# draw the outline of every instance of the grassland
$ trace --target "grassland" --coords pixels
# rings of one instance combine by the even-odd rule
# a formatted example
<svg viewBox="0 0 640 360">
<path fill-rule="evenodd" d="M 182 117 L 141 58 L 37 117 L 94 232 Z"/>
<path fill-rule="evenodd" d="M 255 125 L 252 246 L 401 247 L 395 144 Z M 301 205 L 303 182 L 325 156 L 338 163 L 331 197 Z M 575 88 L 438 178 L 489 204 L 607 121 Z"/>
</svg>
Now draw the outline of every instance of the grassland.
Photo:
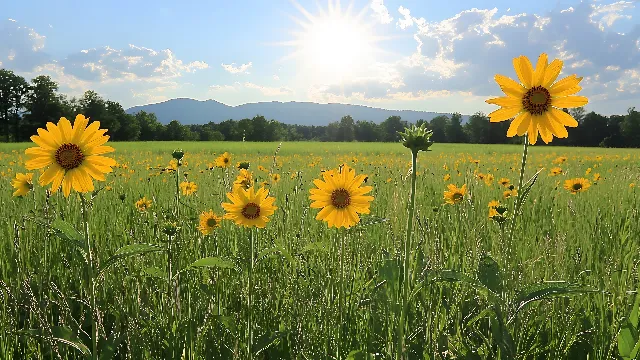
<svg viewBox="0 0 640 360">
<path fill-rule="evenodd" d="M 89 217 L 89 232 L 101 265 L 121 247 L 133 244 L 153 244 L 164 250 L 171 246 L 171 270 L 166 251 L 154 251 L 116 261 L 99 278 L 97 302 L 102 349 L 119 359 L 246 359 L 249 238 L 254 235 L 257 254 L 253 271 L 252 305 L 255 358 L 271 359 L 323 359 L 340 358 L 385 359 L 393 357 L 398 309 L 398 294 L 409 191 L 410 152 L 399 144 L 315 143 L 284 143 L 274 158 L 278 143 L 114 143 L 119 166 L 92 201 Z M 530 147 L 526 179 L 544 167 L 526 202 L 511 242 L 488 216 L 488 202 L 498 199 L 512 210 L 513 198 L 505 200 L 501 177 L 517 185 L 522 150 L 520 146 L 435 144 L 418 158 L 417 210 L 411 260 L 415 285 L 408 318 L 409 359 L 507 359 L 505 346 L 512 346 L 515 359 L 618 359 L 620 351 L 617 337 L 631 313 L 639 284 L 637 264 L 640 260 L 640 150 L 628 149 Z M 50 231 L 60 218 L 82 232 L 81 203 L 77 196 L 47 195 L 41 186 L 23 198 L 12 198 L 10 180 L 23 169 L 25 144 L 0 144 L 0 302 L 0 358 L 81 358 L 84 344 L 90 349 L 90 314 L 85 291 L 84 257 L 60 232 Z M 218 214 L 238 170 L 210 168 L 215 158 L 226 151 L 232 154 L 232 164 L 247 160 L 258 184 L 265 181 L 279 208 L 265 229 L 249 231 L 226 221 L 211 235 L 203 236 L 197 229 L 199 213 L 211 209 Z M 326 223 L 315 220 L 317 210 L 310 209 L 309 190 L 322 170 L 334 168 L 345 162 L 367 176 L 375 200 L 361 224 L 347 231 L 327 228 Z M 195 195 L 180 197 L 179 218 L 175 218 L 176 173 L 166 170 L 174 148 L 182 148 L 187 155 L 179 176 L 199 185 Z M 495 300 L 468 280 L 482 277 L 477 268 L 494 258 L 502 281 Z M 449 183 L 470 188 L 463 202 L 444 206 L 443 193 Z M 565 180 L 585 177 L 593 186 L 575 195 L 563 188 Z M 148 212 L 139 212 L 133 204 L 143 196 L 154 201 Z M 218 259 L 207 267 L 188 267 L 206 256 Z M 163 233 L 169 221 L 180 227 L 174 238 Z M 272 183 L 268 173 L 281 174 L 280 182 Z M 76 347 L 63 344 L 55 338 L 71 339 Z M 553 167 L 562 168 L 562 175 L 550 175 Z M 346 240 L 345 252 L 340 254 L 340 242 Z M 180 274 L 168 282 L 168 272 Z M 342 318 L 338 305 L 345 299 Z"/>
</svg>

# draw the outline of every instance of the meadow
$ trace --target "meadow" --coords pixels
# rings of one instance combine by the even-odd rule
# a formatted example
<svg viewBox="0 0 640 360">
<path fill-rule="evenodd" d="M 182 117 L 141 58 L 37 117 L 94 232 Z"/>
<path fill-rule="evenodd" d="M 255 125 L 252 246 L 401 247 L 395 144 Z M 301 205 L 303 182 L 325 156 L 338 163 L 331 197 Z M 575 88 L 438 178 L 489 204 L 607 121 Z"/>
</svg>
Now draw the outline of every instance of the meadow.
<svg viewBox="0 0 640 360">
<path fill-rule="evenodd" d="M 0 144 L 0 302 L 0 359 L 81 359 L 91 351 L 91 306 L 85 292 L 88 279 L 82 246 L 83 216 L 87 216 L 97 274 L 95 304 L 102 359 L 247 359 L 250 355 L 257 359 L 391 359 L 395 356 L 404 241 L 410 185 L 411 152 L 399 143 L 187 143 L 112 143 L 117 166 L 91 195 L 87 214 L 78 195 L 49 194 L 39 185 L 23 197 L 12 197 L 11 178 L 24 170 L 24 149 L 34 144 Z M 535 146 L 529 148 L 525 181 L 541 169 L 511 236 L 495 219 L 489 219 L 491 201 L 497 200 L 512 212 L 515 197 L 508 187 L 518 182 L 523 146 L 498 145 L 435 144 L 418 156 L 415 225 L 410 252 L 412 286 L 407 316 L 406 353 L 412 359 L 630 359 L 640 346 L 638 342 L 638 264 L 640 260 L 640 150 Z M 323 171 L 336 168 L 343 163 L 368 176 L 364 185 L 372 187 L 371 213 L 350 229 L 335 229 L 316 219 L 319 210 L 310 208 L 310 190 Z M 200 213 L 211 210 L 220 216 L 241 162 L 248 162 L 256 186 L 266 186 L 278 207 L 264 229 L 245 229 L 226 219 L 206 236 L 198 229 Z M 453 204 L 445 203 L 444 194 L 449 184 L 467 187 L 462 200 Z M 566 179 L 586 178 L 591 186 L 575 194 L 564 187 Z M 186 180 L 197 184 L 197 191 L 176 198 L 176 184 Z M 215 159 L 227 151 L 231 157 L 229 168 L 215 167 Z M 183 166 L 171 166 L 173 149 L 184 150 Z M 152 201 L 145 207 L 135 205 L 142 197 Z"/>
</svg>

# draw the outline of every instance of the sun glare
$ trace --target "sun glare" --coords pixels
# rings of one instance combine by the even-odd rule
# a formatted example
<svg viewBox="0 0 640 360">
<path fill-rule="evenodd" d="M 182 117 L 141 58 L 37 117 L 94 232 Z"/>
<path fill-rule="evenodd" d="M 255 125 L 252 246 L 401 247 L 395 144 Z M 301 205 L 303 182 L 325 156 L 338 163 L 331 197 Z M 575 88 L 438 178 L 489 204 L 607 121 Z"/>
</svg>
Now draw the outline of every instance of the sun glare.
<svg viewBox="0 0 640 360">
<path fill-rule="evenodd" d="M 298 4 L 294 3 L 305 19 L 293 18 L 294 21 L 300 25 L 301 29 L 291 31 L 296 39 L 279 44 L 296 48 L 285 59 L 294 57 L 300 59 L 300 64 L 306 72 L 327 82 L 339 82 L 347 80 L 367 65 L 375 61 L 376 53 L 381 51 L 374 44 L 382 38 L 374 36 L 371 25 L 363 21 L 366 8 L 356 14 L 352 14 L 352 8 L 342 9 L 339 1 L 333 2 L 329 0 L 327 11 L 319 9 L 317 14 L 312 14 Z"/>
</svg>

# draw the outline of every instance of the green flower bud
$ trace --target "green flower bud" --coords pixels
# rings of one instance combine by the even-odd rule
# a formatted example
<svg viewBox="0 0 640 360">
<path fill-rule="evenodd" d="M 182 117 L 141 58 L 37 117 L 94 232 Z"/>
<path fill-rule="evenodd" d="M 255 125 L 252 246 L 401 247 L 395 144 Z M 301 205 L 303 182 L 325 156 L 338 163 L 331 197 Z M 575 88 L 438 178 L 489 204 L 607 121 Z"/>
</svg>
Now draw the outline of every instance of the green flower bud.
<svg viewBox="0 0 640 360">
<path fill-rule="evenodd" d="M 433 143 L 430 139 L 433 133 L 432 131 L 426 129 L 426 123 L 424 123 L 420 126 L 413 125 L 409 128 L 405 128 L 405 132 L 398 132 L 401 136 L 401 141 L 404 147 L 410 148 L 412 152 L 416 153 L 420 151 L 430 151 L 429 148 Z"/>
<path fill-rule="evenodd" d="M 169 222 L 165 222 L 162 227 L 162 229 L 163 233 L 167 235 L 172 237 L 176 235 L 178 232 L 180 228 L 178 227 L 176 223 Z"/>
<path fill-rule="evenodd" d="M 184 155 L 184 151 L 181 149 L 177 149 L 173 151 L 172 156 L 175 159 L 179 161 L 181 161 Z"/>
<path fill-rule="evenodd" d="M 249 169 L 250 163 L 246 161 L 242 161 L 244 162 L 239 162 L 237 166 L 238 169 L 245 169 L 245 170 Z"/>
</svg>

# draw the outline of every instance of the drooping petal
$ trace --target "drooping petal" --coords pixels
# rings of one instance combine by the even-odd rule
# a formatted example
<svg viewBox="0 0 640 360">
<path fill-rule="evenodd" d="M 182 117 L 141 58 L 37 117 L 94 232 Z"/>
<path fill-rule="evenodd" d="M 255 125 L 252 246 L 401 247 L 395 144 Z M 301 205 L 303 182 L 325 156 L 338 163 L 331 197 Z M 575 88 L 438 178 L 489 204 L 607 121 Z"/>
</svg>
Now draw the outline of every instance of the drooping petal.
<svg viewBox="0 0 640 360">
<path fill-rule="evenodd" d="M 512 137 L 516 135 L 517 134 L 517 130 L 520 125 L 529 113 L 527 112 L 522 112 L 512 121 L 509 128 L 507 132 L 507 137 Z"/>
<path fill-rule="evenodd" d="M 490 120 L 490 122 L 499 122 L 508 120 L 514 117 L 520 113 L 521 111 L 522 113 L 522 108 L 520 107 L 513 107 L 509 108 L 501 108 L 496 110 L 489 114 Z"/>
<path fill-rule="evenodd" d="M 578 126 L 578 122 L 570 115 L 561 110 L 559 110 L 555 108 L 551 108 L 550 111 L 550 116 L 559 123 L 563 125 L 563 126 L 572 127 L 576 127 Z"/>
<path fill-rule="evenodd" d="M 583 96 L 565 96 L 567 97 L 556 98 L 552 98 L 551 105 L 560 108 L 571 108 L 584 106 L 588 103 L 588 99 Z"/>
<path fill-rule="evenodd" d="M 497 74 L 499 75 L 495 75 L 495 80 L 501 88 L 502 91 L 509 96 L 518 98 L 522 98 L 526 91 L 524 87 L 512 79 L 502 75 Z"/>
</svg>

